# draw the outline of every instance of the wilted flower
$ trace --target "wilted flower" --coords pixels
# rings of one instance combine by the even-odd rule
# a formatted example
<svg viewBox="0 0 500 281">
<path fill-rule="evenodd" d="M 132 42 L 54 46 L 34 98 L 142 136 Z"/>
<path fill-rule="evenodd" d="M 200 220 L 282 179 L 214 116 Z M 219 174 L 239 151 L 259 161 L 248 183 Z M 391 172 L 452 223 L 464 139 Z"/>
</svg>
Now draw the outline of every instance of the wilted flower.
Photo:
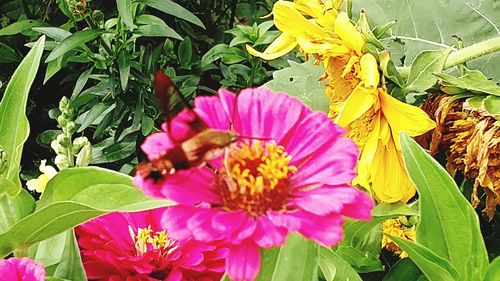
<svg viewBox="0 0 500 281">
<path fill-rule="evenodd" d="M 466 101 L 459 100 L 454 97 L 443 94 L 438 94 L 428 98 L 422 106 L 425 111 L 437 121 L 437 128 L 432 132 L 418 139 L 423 146 L 429 148 L 431 156 L 440 151 L 447 155 L 447 169 L 453 176 L 458 169 L 467 178 L 474 178 L 474 186 L 471 201 L 475 208 L 479 203 L 478 188 L 482 187 L 486 195 L 484 214 L 490 220 L 494 217 L 497 205 L 500 205 L 500 122 L 479 108 L 474 108 Z"/>
<path fill-rule="evenodd" d="M 32 191 L 34 190 L 39 193 L 43 193 L 49 180 L 53 178 L 53 177 L 57 175 L 57 170 L 51 166 L 50 165 L 46 165 L 46 160 L 42 160 L 39 169 L 42 174 L 37 178 L 36 179 L 28 180 L 26 184 L 28 189 Z"/>
<path fill-rule="evenodd" d="M 225 268 L 225 258 L 227 254 L 227 249 L 219 246 L 218 242 L 210 243 L 205 243 L 188 239 L 178 240 L 173 240 L 165 229 L 165 223 L 161 221 L 166 208 L 162 208 L 148 211 L 132 213 L 112 213 L 93 220 L 77 227 L 76 232 L 85 270 L 88 278 L 92 280 L 107 280 L 122 281 L 128 280 L 209 281 L 219 281 Z"/>
<path fill-rule="evenodd" d="M 313 112 L 296 99 L 281 93 L 273 93 L 264 89 L 248 89 L 242 91 L 236 100 L 234 93 L 221 89 L 218 97 L 199 97 L 195 99 L 195 111 L 212 129 L 229 130 L 231 119 L 234 123 L 234 131 L 241 136 L 239 142 L 228 148 L 226 156 L 214 159 L 205 166 L 175 172 L 158 180 L 135 177 L 135 183 L 148 193 L 157 196 L 170 198 L 180 204 L 167 209 L 164 221 L 168 232 L 175 239 L 193 238 L 202 241 L 224 239 L 228 245 L 227 274 L 234 280 L 253 280 L 259 271 L 260 263 L 259 247 L 266 248 L 282 245 L 289 232 L 297 231 L 306 237 L 328 247 L 340 242 L 343 235 L 342 225 L 344 216 L 360 219 L 369 219 L 373 203 L 369 197 L 349 184 L 356 175 L 354 169 L 358 156 L 356 145 L 350 140 L 342 137 L 346 131 L 331 122 L 323 113 Z M 149 137 L 141 147 L 151 160 L 163 153 L 173 145 L 169 134 L 162 132 Z M 175 119 L 171 123 L 172 128 L 179 120 Z"/>
<path fill-rule="evenodd" d="M 404 167 L 399 139 L 400 131 L 412 137 L 420 135 L 435 127 L 434 122 L 419 108 L 401 102 L 388 94 L 380 74 L 377 59 L 364 48 L 365 40 L 364 35 L 355 28 L 346 14 L 313 1 L 297 1 L 301 4 L 284 1 L 280 1 L 275 4 L 273 11 L 275 24 L 284 33 L 294 37 L 303 51 L 314 55 L 323 62 L 329 82 L 325 91 L 330 103 L 329 117 L 348 130 L 348 137 L 353 139 L 359 146 L 361 153 L 357 170 L 359 175 L 354 182 L 369 190 L 378 201 L 390 203 L 399 201 L 406 202 L 417 192 Z M 330 18 L 330 24 L 314 11 L 328 11 L 337 15 Z M 282 54 L 271 55 L 267 50 L 261 53 L 248 49 L 254 54 L 263 58 L 274 57 Z"/>
<path fill-rule="evenodd" d="M 12 258 L 5 260 L 0 260 L 0 275 L 2 280 L 15 281 L 45 281 L 46 272 L 43 265 L 39 264 L 28 258 Z"/>
</svg>

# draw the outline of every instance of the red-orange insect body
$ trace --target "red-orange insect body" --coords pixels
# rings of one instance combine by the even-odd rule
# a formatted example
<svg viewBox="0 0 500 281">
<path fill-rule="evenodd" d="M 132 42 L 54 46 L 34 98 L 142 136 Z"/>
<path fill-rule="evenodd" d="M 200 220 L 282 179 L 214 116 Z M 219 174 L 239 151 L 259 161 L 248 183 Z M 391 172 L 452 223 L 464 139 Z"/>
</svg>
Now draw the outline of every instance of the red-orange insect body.
<svg viewBox="0 0 500 281">
<path fill-rule="evenodd" d="M 139 164 L 136 169 L 141 176 L 146 178 L 154 176 L 154 172 L 159 172 L 162 176 L 173 173 L 179 170 L 187 169 L 199 166 L 211 159 L 215 158 L 223 152 L 226 147 L 238 139 L 239 135 L 231 131 L 225 131 L 209 128 L 207 124 L 194 112 L 185 99 L 178 91 L 175 87 L 171 79 L 160 70 L 155 73 L 155 89 L 158 100 L 165 114 L 167 125 L 167 132 L 174 143 L 173 147 L 150 161 L 146 161 Z M 189 127 L 189 131 L 180 136 L 174 136 L 171 126 L 171 121 L 168 114 L 168 109 L 170 95 L 174 93 L 178 95 L 188 108 L 188 114 L 192 114 L 192 118 L 187 120 L 185 125 Z"/>
</svg>

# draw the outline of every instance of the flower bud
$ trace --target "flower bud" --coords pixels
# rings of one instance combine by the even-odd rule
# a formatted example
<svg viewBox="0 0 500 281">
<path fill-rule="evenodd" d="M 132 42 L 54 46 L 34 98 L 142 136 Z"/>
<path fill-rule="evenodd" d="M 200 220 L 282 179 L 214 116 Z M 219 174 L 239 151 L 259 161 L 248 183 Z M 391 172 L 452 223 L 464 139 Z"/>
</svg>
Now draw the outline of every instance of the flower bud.
<svg viewBox="0 0 500 281">
<path fill-rule="evenodd" d="M 74 133 L 75 131 L 76 126 L 74 122 L 72 121 L 68 121 L 70 122 L 67 122 L 66 128 L 66 132 L 68 132 L 70 134 Z M 64 131 L 64 128 L 63 129 Z"/>
<path fill-rule="evenodd" d="M 72 150 L 73 148 L 73 153 L 75 153 L 75 154 L 79 152 L 81 148 L 88 144 L 89 144 L 89 142 L 87 138 L 83 136 L 84 137 L 79 137 L 74 139 L 73 141 L 73 145 Z"/>
<path fill-rule="evenodd" d="M 62 113 L 61 115 L 57 117 L 57 121 L 60 127 L 63 128 L 66 126 L 67 122 L 67 121 L 64 117 Z"/>
<path fill-rule="evenodd" d="M 419 223 L 419 217 L 417 216 L 410 216 L 409 218 L 409 222 L 412 226 L 415 225 Z"/>
<path fill-rule="evenodd" d="M 79 167 L 85 167 L 89 165 L 92 159 L 92 148 L 90 143 L 87 143 L 80 151 L 77 156 L 76 161 L 76 166 Z"/>
<path fill-rule="evenodd" d="M 66 155 L 62 154 L 58 154 L 55 158 L 54 162 L 60 171 L 61 170 L 62 170 L 69 167 L 68 159 L 67 159 Z"/>
<path fill-rule="evenodd" d="M 398 219 L 403 225 L 407 226 L 411 226 L 406 216 L 399 216 Z"/>
<path fill-rule="evenodd" d="M 65 148 L 62 146 L 61 145 L 58 140 L 53 140 L 50 145 L 51 145 L 51 147 L 57 155 L 58 154 L 64 154 L 65 152 Z"/>
</svg>

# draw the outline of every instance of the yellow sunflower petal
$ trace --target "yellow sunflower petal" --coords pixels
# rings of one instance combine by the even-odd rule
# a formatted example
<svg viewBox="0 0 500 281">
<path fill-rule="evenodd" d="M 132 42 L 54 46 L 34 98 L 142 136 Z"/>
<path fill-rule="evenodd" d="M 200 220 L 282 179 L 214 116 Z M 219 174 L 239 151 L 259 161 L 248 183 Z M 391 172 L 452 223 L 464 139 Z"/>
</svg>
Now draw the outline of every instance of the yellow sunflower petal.
<svg viewBox="0 0 500 281">
<path fill-rule="evenodd" d="M 364 88 L 360 83 L 349 96 L 346 101 L 342 105 L 342 107 L 335 121 L 338 125 L 345 127 L 368 111 L 376 102 L 376 92 L 372 89 L 368 89 Z"/>
<path fill-rule="evenodd" d="M 260 52 L 248 45 L 246 45 L 246 49 L 251 55 L 259 57 L 265 60 L 272 60 L 280 57 L 285 55 L 294 49 L 297 45 L 295 38 L 288 35 L 283 33 L 275 39 L 263 52 Z"/>
<path fill-rule="evenodd" d="M 345 44 L 353 50 L 355 50 L 358 55 L 362 55 L 362 48 L 364 44 L 364 40 L 360 32 L 357 31 L 354 26 L 351 22 L 346 13 L 342 12 L 337 15 L 335 22 L 334 30 L 337 35 L 343 40 Z"/>
<path fill-rule="evenodd" d="M 333 36 L 325 30 L 319 26 L 308 20 L 294 7 L 294 3 L 285 1 L 279 1 L 273 6 L 274 22 L 275 26 L 284 33 L 287 33 L 294 37 L 301 38 L 311 41 L 319 40 L 323 38 L 329 38 Z"/>
<path fill-rule="evenodd" d="M 392 139 L 387 146 L 380 143 L 379 145 L 371 167 L 372 179 L 372 188 L 376 196 L 380 202 L 389 203 L 394 203 L 400 201 L 406 203 L 416 192 L 414 185 L 408 177 L 401 158 L 401 154 L 396 149 Z"/>
<path fill-rule="evenodd" d="M 400 131 L 410 136 L 417 136 L 423 134 L 431 129 L 435 127 L 435 122 L 431 120 L 423 110 L 417 107 L 402 102 L 389 95 L 384 90 L 380 90 L 379 93 L 381 104 L 381 108 L 388 122 L 395 140 L 396 148 L 401 151 L 401 147 L 399 137 Z"/>
<path fill-rule="evenodd" d="M 380 74 L 379 74 L 377 61 L 373 55 L 367 53 L 362 56 L 360 60 L 360 77 L 365 87 L 369 89 L 373 89 L 377 87 L 379 83 L 380 79 Z"/>
<path fill-rule="evenodd" d="M 358 176 L 354 184 L 358 183 L 365 188 L 372 191 L 370 187 L 371 177 L 371 172 L 370 168 L 373 163 L 373 160 L 376 154 L 379 143 L 380 121 L 380 114 L 377 114 L 372 122 L 375 123 L 371 133 L 366 142 L 361 152 L 359 161 L 357 167 Z"/>
</svg>

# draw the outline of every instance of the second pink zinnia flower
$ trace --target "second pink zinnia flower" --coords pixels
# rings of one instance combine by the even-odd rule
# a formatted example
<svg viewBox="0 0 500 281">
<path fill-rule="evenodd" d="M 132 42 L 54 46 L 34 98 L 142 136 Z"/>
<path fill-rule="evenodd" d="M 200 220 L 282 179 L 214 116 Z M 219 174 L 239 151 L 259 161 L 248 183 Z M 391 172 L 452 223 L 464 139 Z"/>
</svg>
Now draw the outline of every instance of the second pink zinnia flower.
<svg viewBox="0 0 500 281">
<path fill-rule="evenodd" d="M 229 248 L 226 270 L 232 280 L 254 280 L 260 269 L 260 249 L 283 245 L 288 233 L 296 231 L 326 247 L 331 247 L 343 238 L 342 215 L 358 219 L 370 219 L 370 213 L 373 206 L 372 200 L 362 192 L 349 185 L 355 175 L 355 167 L 358 156 L 357 145 L 352 141 L 342 137 L 346 131 L 332 123 L 324 113 L 313 112 L 296 99 L 284 94 L 275 93 L 261 89 L 242 90 L 235 103 L 235 94 L 222 89 L 217 97 L 198 97 L 195 101 L 195 111 L 212 129 L 229 130 L 232 119 L 235 132 L 243 137 L 228 149 L 227 157 L 219 157 L 205 166 L 178 171 L 159 180 L 145 179 L 136 174 L 135 183 L 151 195 L 170 198 L 180 204 L 166 210 L 163 220 L 169 234 L 175 239 L 193 238 L 200 241 L 225 240 Z M 160 155 L 172 142 L 166 131 L 149 136 L 142 147 L 150 159 Z M 175 119 L 171 122 L 181 122 Z"/>
</svg>

